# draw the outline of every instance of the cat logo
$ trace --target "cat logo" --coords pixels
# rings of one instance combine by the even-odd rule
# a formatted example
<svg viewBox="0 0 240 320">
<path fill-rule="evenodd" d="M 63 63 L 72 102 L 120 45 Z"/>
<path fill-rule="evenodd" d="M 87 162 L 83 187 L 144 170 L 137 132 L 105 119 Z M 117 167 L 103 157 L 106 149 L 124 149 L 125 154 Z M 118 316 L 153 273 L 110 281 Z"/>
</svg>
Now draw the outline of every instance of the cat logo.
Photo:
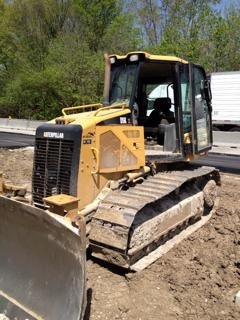
<svg viewBox="0 0 240 320">
<path fill-rule="evenodd" d="M 60 132 L 44 132 L 43 135 L 45 138 L 50 138 L 63 139 L 64 137 L 64 133 Z"/>
</svg>

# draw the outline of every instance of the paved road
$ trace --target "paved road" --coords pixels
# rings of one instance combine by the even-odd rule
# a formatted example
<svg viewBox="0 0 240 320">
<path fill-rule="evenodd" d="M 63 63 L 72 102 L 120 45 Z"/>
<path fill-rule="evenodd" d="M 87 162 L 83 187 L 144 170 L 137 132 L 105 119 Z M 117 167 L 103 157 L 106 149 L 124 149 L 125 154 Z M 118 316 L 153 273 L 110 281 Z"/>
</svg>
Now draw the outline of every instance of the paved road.
<svg viewBox="0 0 240 320">
<path fill-rule="evenodd" d="M 13 133 L 0 132 L 0 147 L 6 148 L 17 148 L 22 147 L 33 146 L 34 144 L 34 136 L 30 135 L 21 134 Z"/>
<path fill-rule="evenodd" d="M 195 162 L 201 164 L 201 165 L 212 166 L 219 169 L 219 170 L 223 172 L 227 172 L 236 174 L 240 174 L 240 156 L 221 154 L 217 154 L 211 153 L 213 154 L 209 154 L 208 157 L 204 158 L 203 160 L 197 161 Z"/>
</svg>

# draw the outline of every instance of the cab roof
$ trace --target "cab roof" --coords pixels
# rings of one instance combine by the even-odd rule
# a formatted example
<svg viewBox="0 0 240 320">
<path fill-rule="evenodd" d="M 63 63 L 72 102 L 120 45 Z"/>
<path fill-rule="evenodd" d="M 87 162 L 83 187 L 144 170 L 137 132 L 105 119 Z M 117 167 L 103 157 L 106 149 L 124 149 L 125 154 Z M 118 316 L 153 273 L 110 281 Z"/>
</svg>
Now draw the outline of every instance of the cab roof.
<svg viewBox="0 0 240 320">
<path fill-rule="evenodd" d="M 121 55 L 113 54 L 109 55 L 110 59 L 111 57 L 115 57 L 118 60 L 129 60 L 131 56 L 138 55 L 145 60 L 154 61 L 165 61 L 178 62 L 186 64 L 189 62 L 185 60 L 177 57 L 176 56 L 158 55 L 150 54 L 146 52 L 142 51 L 132 51 L 134 52 L 130 52 L 125 55 Z"/>
</svg>

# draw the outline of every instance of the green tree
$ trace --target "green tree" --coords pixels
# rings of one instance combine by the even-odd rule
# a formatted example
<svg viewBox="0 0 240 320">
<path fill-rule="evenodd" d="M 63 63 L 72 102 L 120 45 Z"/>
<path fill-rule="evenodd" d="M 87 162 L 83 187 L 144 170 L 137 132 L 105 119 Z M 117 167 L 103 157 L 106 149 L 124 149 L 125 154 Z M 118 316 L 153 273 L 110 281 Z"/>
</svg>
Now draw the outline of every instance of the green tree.
<svg viewBox="0 0 240 320">
<path fill-rule="evenodd" d="M 102 41 L 107 29 L 115 18 L 121 13 L 121 8 L 119 0 L 91 0 L 93 1 L 85 0 L 75 0 L 75 10 L 77 15 L 79 19 L 79 28 L 82 35 L 85 40 L 88 44 L 91 51 L 96 52 L 104 47 Z"/>
<path fill-rule="evenodd" d="M 168 20 L 166 24 L 163 39 L 160 47 L 164 52 L 169 51 L 188 59 L 199 61 L 201 58 L 202 53 L 201 52 L 204 47 L 209 41 L 210 36 L 209 32 L 212 24 L 212 20 L 215 14 L 212 5 L 218 1 L 195 0 L 197 1 L 184 0 L 178 1 L 165 0 L 164 2 L 169 16 Z"/>
<path fill-rule="evenodd" d="M 162 33 L 161 26 L 161 4 L 159 5 L 159 1 L 153 0 L 149 0 L 143 1 L 141 0 L 136 3 L 138 10 L 139 23 L 141 24 L 142 33 L 142 37 L 143 41 L 146 41 L 149 46 L 153 46 L 158 44 L 161 38 Z"/>
<path fill-rule="evenodd" d="M 71 16 L 70 12 L 72 1 L 42 0 L 17 0 L 5 5 L 4 19 L 0 25 L 0 40 L 1 46 L 0 57 L 0 64 L 2 67 L 0 71 L 1 80 L 0 99 L 1 111 L 5 114 L 7 109 L 8 113 L 14 116 L 21 117 L 30 117 L 37 114 L 37 117 L 44 115 L 46 108 L 46 104 L 52 105 L 58 101 L 58 92 L 59 83 L 55 73 L 50 74 L 46 68 L 46 59 L 48 55 L 48 49 L 51 41 L 60 35 L 64 32 L 70 32 L 67 24 Z M 44 112 L 40 112 L 42 107 Z"/>
<path fill-rule="evenodd" d="M 137 0 L 92 0 L 20 0 L 8 1 L 0 0 L 0 116 L 6 116 L 10 115 L 17 117 L 51 118 L 60 114 L 62 107 L 67 106 L 101 101 L 103 82 L 103 52 L 116 53 L 120 54 L 139 49 L 161 54 L 173 54 L 204 65 L 208 71 L 231 70 L 239 70 L 240 52 L 239 32 L 240 18 L 239 8 L 235 5 L 225 12 L 218 10 L 216 6 L 219 0 L 208 1 L 204 0 Z"/>
<path fill-rule="evenodd" d="M 19 53 L 31 63 L 32 63 L 35 68 L 40 69 L 44 68 L 45 59 L 48 49 L 49 42 L 67 29 L 68 23 L 71 18 L 71 12 L 72 0 L 15 0 L 9 7 L 10 12 L 9 23 L 14 30 Z"/>
<path fill-rule="evenodd" d="M 141 47 L 140 33 L 140 29 L 134 25 L 134 19 L 133 15 L 129 14 L 121 14 L 116 17 L 108 27 L 102 39 L 102 48 L 106 51 L 112 53 L 124 53 L 138 49 Z"/>
<path fill-rule="evenodd" d="M 213 41 L 212 52 L 214 53 L 213 64 L 213 71 L 231 71 L 240 69 L 240 36 L 239 32 L 240 20 L 240 8 L 235 7 L 231 7 L 225 12 L 224 16 L 220 15 L 217 20 L 213 32 Z"/>
<path fill-rule="evenodd" d="M 74 13 L 73 1 L 40 1 L 39 3 L 35 0 L 20 0 L 8 6 L 8 18 L 5 25 L 11 32 L 5 32 L 3 40 L 9 41 L 9 35 L 13 34 L 13 41 L 8 45 L 17 53 L 12 60 L 11 67 L 0 91 L 0 103 L 2 114 L 6 114 L 5 110 L 13 116 L 18 117 L 50 118 L 60 114 L 62 106 L 80 104 L 99 101 L 102 95 L 103 79 L 102 51 L 98 53 L 89 49 L 88 39 L 84 39 L 81 32 L 79 16 Z M 8 59 L 12 56 L 7 54 Z M 23 13 L 27 13 L 27 18 Z"/>
</svg>

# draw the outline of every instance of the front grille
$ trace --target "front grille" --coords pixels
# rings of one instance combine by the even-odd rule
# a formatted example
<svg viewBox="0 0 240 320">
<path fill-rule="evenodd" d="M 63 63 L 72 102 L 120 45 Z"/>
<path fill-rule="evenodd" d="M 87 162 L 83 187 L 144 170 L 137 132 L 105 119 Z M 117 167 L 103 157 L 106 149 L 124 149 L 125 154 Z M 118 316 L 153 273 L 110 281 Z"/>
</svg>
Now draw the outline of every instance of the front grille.
<svg viewBox="0 0 240 320">
<path fill-rule="evenodd" d="M 70 194 L 71 176 L 71 171 L 73 156 L 74 145 L 74 141 L 69 140 L 38 138 L 36 136 L 35 147 L 35 152 L 33 174 L 32 187 L 33 199 L 34 203 L 43 204 L 43 198 L 49 196 L 63 193 L 66 194 Z"/>
</svg>

